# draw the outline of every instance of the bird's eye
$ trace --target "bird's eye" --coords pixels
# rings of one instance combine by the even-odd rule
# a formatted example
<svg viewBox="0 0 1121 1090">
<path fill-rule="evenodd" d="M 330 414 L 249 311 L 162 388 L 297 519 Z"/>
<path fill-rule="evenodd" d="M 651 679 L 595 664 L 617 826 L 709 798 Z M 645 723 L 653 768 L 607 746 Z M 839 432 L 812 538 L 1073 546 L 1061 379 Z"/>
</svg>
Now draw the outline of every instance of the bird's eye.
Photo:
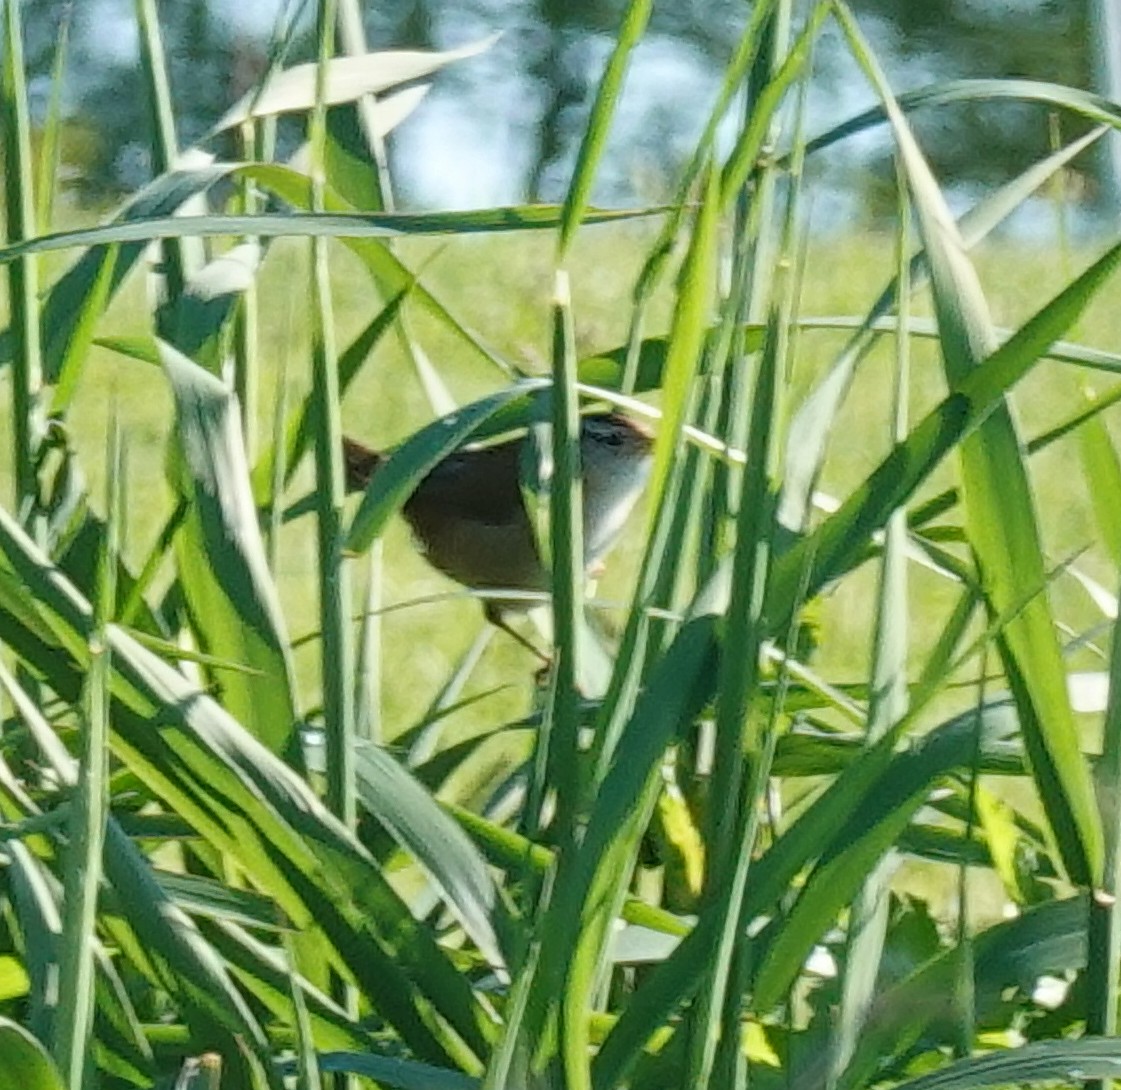
<svg viewBox="0 0 1121 1090">
<path fill-rule="evenodd" d="M 619 431 L 606 420 L 594 418 L 590 418 L 586 426 L 597 441 L 606 443 L 612 446 L 617 446 L 622 443 L 623 438 Z"/>
</svg>

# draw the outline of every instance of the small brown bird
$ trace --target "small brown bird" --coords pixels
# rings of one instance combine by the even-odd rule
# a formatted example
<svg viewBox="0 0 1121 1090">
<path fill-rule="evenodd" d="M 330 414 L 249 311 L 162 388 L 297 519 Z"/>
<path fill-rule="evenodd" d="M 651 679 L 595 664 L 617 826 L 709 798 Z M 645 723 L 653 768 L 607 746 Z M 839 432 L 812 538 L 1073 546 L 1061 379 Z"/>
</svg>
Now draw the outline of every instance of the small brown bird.
<svg viewBox="0 0 1121 1090">
<path fill-rule="evenodd" d="M 521 492 L 522 436 L 497 445 L 453 453 L 435 466 L 404 503 L 404 514 L 424 555 L 435 568 L 469 588 L 487 591 L 506 590 L 540 592 L 549 590 L 549 577 L 540 560 Z M 582 421 L 580 449 L 582 469 L 585 571 L 594 571 L 618 537 L 645 484 L 651 464 L 652 435 L 645 428 L 619 413 L 584 416 Z M 363 490 L 386 456 L 348 438 L 343 440 L 348 490 Z M 511 628 L 502 615 L 530 608 L 531 600 L 492 598 L 484 606 L 488 619 L 540 654 Z"/>
</svg>

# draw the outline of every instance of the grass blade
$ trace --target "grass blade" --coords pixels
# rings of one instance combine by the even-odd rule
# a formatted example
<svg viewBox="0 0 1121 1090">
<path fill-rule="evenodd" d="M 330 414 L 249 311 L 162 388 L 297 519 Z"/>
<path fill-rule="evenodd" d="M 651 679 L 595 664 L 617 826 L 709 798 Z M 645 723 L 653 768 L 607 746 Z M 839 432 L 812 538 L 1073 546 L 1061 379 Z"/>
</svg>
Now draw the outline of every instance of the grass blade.
<svg viewBox="0 0 1121 1090">
<path fill-rule="evenodd" d="M 67 1090 L 67 1084 L 62 1080 L 47 1051 L 39 1041 L 26 1029 L 6 1018 L 0 1018 L 0 1090 Z"/>
<path fill-rule="evenodd" d="M 906 712 L 907 696 L 908 607 L 906 573 L 907 515 L 905 507 L 893 511 L 888 521 L 878 589 L 866 741 L 873 743 L 888 733 Z M 841 1001 L 831 1059 L 830 1081 L 833 1086 L 853 1055 L 874 997 L 887 930 L 890 868 L 886 861 L 871 869 L 850 912 Z M 909 221 L 905 187 L 899 179 L 899 223 L 896 248 L 899 308 L 896 338 L 895 388 L 893 398 L 892 442 L 897 443 L 905 440 L 910 381 L 909 331 L 910 253 Z"/>
<path fill-rule="evenodd" d="M 68 6 L 63 9 L 59 19 L 51 77 L 51 89 L 45 122 L 43 126 L 39 156 L 39 174 L 36 187 L 38 202 L 37 222 L 41 231 L 49 230 L 52 221 L 61 163 L 60 150 L 60 137 L 63 125 L 63 98 L 72 9 Z"/>
<path fill-rule="evenodd" d="M 8 290 L 13 371 L 12 386 L 12 441 L 17 509 L 26 520 L 32 517 L 37 494 L 37 461 L 44 425 L 40 401 L 43 373 L 38 295 L 38 262 L 28 255 L 12 263 L 8 271 Z M 32 179 L 33 161 L 23 51 L 23 34 L 18 0 L 8 0 L 4 5 L 3 45 L 4 53 L 0 93 L 0 128 L 3 134 L 5 220 L 8 240 L 18 245 L 36 234 Z"/>
<path fill-rule="evenodd" d="M 108 751 L 111 662 L 106 629 L 115 612 L 119 537 L 123 512 L 121 488 L 123 464 L 118 420 L 113 417 L 107 448 L 110 490 L 104 547 L 100 560 L 99 583 L 89 644 L 90 667 L 84 685 L 82 747 L 69 824 L 69 853 L 66 860 L 64 910 L 60 967 L 60 1002 L 56 1020 L 55 1056 L 70 1090 L 82 1090 L 87 1081 L 94 1016 L 94 944 L 99 888 L 103 872 L 103 849 L 109 810 L 109 770 Z"/>
<path fill-rule="evenodd" d="M 251 669 L 223 675 L 224 700 L 228 709 L 275 753 L 286 753 L 292 744 L 296 725 L 294 681 L 286 626 L 275 584 L 271 576 L 252 497 L 236 399 L 222 382 L 167 345 L 160 343 L 159 352 L 175 397 L 179 450 L 184 470 L 182 485 L 191 504 L 185 522 L 175 537 L 183 587 L 204 652 Z"/>
<path fill-rule="evenodd" d="M 1020 708 L 1023 729 L 1038 788 L 1069 873 L 1076 882 L 1088 884 L 1098 880 L 1102 863 L 1101 828 L 1086 762 L 1081 755 L 1053 620 L 1045 596 L 1039 596 L 1010 620 L 999 642 L 1004 667 Z M 961 465 L 967 525 L 994 614 L 1003 614 L 1026 587 L 1042 585 L 1045 576 L 1037 519 L 1019 441 L 1008 407 L 1002 397 L 974 434 L 961 443 Z M 941 193 L 888 87 L 847 8 L 840 4 L 835 9 L 854 53 L 885 104 L 899 148 L 931 269 L 931 281 L 947 379 L 955 384 L 976 375 L 978 363 L 994 352 L 995 338 L 984 295 Z"/>
<path fill-rule="evenodd" d="M 496 38 L 491 37 L 454 50 L 442 51 L 387 51 L 332 59 L 321 57 L 321 63 L 308 63 L 276 72 L 263 87 L 250 92 L 218 121 L 209 135 L 214 135 L 248 120 L 293 112 L 309 112 L 324 106 L 333 106 L 352 101 L 366 95 L 380 93 L 400 84 L 413 83 L 456 61 L 479 55 L 490 47 Z"/>
<path fill-rule="evenodd" d="M 1100 892 L 1095 890 L 1089 905 L 1087 1004 L 1086 1022 L 1088 1033 L 1114 1036 L 1117 1030 L 1118 1000 L 1118 983 L 1121 972 L 1121 804 L 1121 620 L 1114 627 L 1110 665 L 1109 694 L 1103 727 L 1103 753 L 1095 771 L 1105 840 L 1104 871 Z"/>
<path fill-rule="evenodd" d="M 558 239 L 558 263 L 562 264 L 588 206 L 596 169 L 602 156 L 610 129 L 611 119 L 617 105 L 631 54 L 645 32 L 652 6 L 652 0 L 630 0 L 615 39 L 615 45 L 597 90 L 590 116 L 583 133 L 571 182 L 566 195 Z"/>
<path fill-rule="evenodd" d="M 170 86 L 155 0 L 135 0 L 135 10 L 139 39 L 141 65 L 147 87 L 146 102 L 149 108 L 151 129 L 149 144 L 157 177 L 164 176 L 176 168 L 179 158 L 179 148 Z M 168 237 L 162 245 L 162 274 L 166 288 L 166 300 L 174 305 L 180 297 L 193 270 L 203 259 L 198 243 L 189 244 L 184 240 Z"/>
<path fill-rule="evenodd" d="M 381 747 L 362 743 L 357 756 L 358 791 L 365 809 L 384 825 L 398 843 L 423 866 L 440 890 L 442 896 L 492 968 L 499 971 L 509 962 L 512 951 L 508 949 L 513 933 L 496 885 L 475 846 L 455 822 L 441 810 L 420 784 Z"/>
<path fill-rule="evenodd" d="M 578 790 L 580 677 L 582 661 L 581 632 L 584 622 L 584 546 L 581 513 L 583 505 L 579 403 L 576 391 L 575 335 L 568 275 L 562 268 L 556 269 L 553 314 L 553 379 L 551 391 L 551 476 L 548 482 L 548 547 L 550 560 L 554 654 L 551 683 L 551 704 L 541 738 L 548 745 L 546 779 L 557 791 L 556 830 L 560 844 L 572 850 L 580 805 Z"/>
<path fill-rule="evenodd" d="M 786 462 L 787 470 L 780 507 L 779 521 L 792 530 L 802 526 L 808 514 L 812 495 L 825 454 L 825 445 L 840 405 L 849 391 L 858 366 L 876 340 L 875 334 L 885 327 L 895 329 L 897 323 L 887 316 L 897 301 L 902 302 L 899 275 L 882 292 L 811 395 L 804 401 L 791 424 Z M 981 241 L 1030 195 L 1100 137 L 1106 130 L 1098 128 L 1035 164 L 966 213 L 958 224 L 964 245 L 969 249 Z M 928 282 L 928 268 L 923 251 L 910 260 L 907 271 L 912 291 Z M 919 320 L 911 322 L 911 331 L 937 336 L 937 324 Z"/>
<path fill-rule="evenodd" d="M 1023 1085 L 1054 1081 L 1073 1082 L 1094 1078 L 1115 1078 L 1121 1070 L 1121 1043 L 1115 1038 L 1085 1037 L 1078 1040 L 1050 1040 L 961 1060 L 933 1073 L 897 1083 L 899 1090 L 959 1090 L 1016 1084 Z"/>
<path fill-rule="evenodd" d="M 353 827 L 357 816 L 355 765 L 355 715 L 353 686 L 354 648 L 349 618 L 351 607 L 349 568 L 343 554 L 343 504 L 345 496 L 338 366 L 326 237 L 312 240 L 312 383 L 316 408 L 315 427 L 316 517 L 321 647 L 321 671 L 328 805 L 347 827 Z M 312 208 L 321 211 L 326 184 L 325 169 L 327 82 L 337 20 L 337 0 L 319 0 L 317 30 L 318 54 L 314 72 L 314 105 L 310 125 Z"/>
</svg>

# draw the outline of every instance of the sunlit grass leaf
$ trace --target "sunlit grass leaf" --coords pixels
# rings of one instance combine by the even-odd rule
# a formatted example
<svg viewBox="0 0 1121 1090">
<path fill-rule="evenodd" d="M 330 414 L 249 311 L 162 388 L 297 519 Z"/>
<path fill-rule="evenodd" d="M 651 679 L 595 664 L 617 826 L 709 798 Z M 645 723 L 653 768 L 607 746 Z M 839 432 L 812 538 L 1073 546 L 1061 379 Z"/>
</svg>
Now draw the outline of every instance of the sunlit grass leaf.
<svg viewBox="0 0 1121 1090">
<path fill-rule="evenodd" d="M 370 174 L 371 164 L 355 157 L 335 139 L 328 144 L 326 173 L 332 187 L 359 210 L 376 210 L 381 206 L 368 201 L 368 185 L 363 185 L 362 173 Z M 421 84 L 375 99 L 371 115 L 377 134 L 383 138 L 411 115 L 426 97 L 430 89 L 430 84 Z M 305 143 L 288 161 L 288 165 L 303 172 L 308 171 L 310 148 Z M 351 108 L 349 104 L 332 108 L 328 113 L 328 124 L 334 127 L 337 123 L 336 118 Z"/>
<path fill-rule="evenodd" d="M 284 753 L 291 744 L 296 718 L 288 635 L 276 588 L 269 571 L 250 487 L 237 401 L 226 386 L 172 347 L 161 343 L 159 351 L 176 400 L 176 433 L 185 474 L 182 483 L 192 507 L 176 541 L 181 581 L 204 652 L 251 668 L 251 673 L 224 673 L 221 678 L 224 702 L 235 717 L 275 753 Z"/>
<path fill-rule="evenodd" d="M 606 144 L 612 117 L 616 109 L 630 57 L 645 31 L 652 6 L 652 0 L 631 0 L 623 16 L 613 51 L 599 85 L 591 113 L 583 133 L 571 182 L 565 197 L 563 221 L 559 232 L 558 247 L 559 260 L 563 262 L 565 254 L 575 235 L 588 203 L 596 170 Z"/>
<path fill-rule="evenodd" d="M 1068 341 L 1057 341 L 1043 354 L 1049 359 L 1111 374 L 1121 373 L 1121 354 L 1095 347 Z M 809 316 L 798 319 L 799 328 L 809 330 L 855 330 L 868 323 L 869 319 L 838 315 L 834 316 Z M 912 336 L 927 339 L 936 339 L 939 335 L 936 320 L 912 315 L 909 320 L 909 328 Z M 871 321 L 871 329 L 877 333 L 892 332 L 897 329 L 897 320 L 891 316 L 881 316 Z M 1012 331 L 1003 327 L 994 327 L 994 332 L 1000 341 L 1006 340 Z"/>
<path fill-rule="evenodd" d="M 0 958 L 0 1003 L 28 995 L 29 983 L 26 971 L 23 967 L 21 959 L 12 955 L 5 955 Z"/>
<path fill-rule="evenodd" d="M 1045 903 L 1028 910 L 1023 915 L 994 925 L 975 936 L 974 967 L 977 1017 L 983 1022 L 999 1020 L 1009 994 L 1030 993 L 1042 976 L 1076 970 L 1085 965 L 1086 901 L 1082 896 Z M 949 1046 L 947 1007 L 958 955 L 952 947 L 880 993 L 849 1064 L 837 1082 L 838 1090 L 853 1090 L 866 1084 L 896 1058 L 906 1056 L 918 1040 L 943 1038 Z"/>
<path fill-rule="evenodd" d="M 1116 1078 L 1121 1069 L 1121 1040 L 1115 1037 L 1086 1037 L 1076 1040 L 1049 1040 L 963 1059 L 938 1071 L 896 1084 L 899 1090 L 970 1090 L 989 1086 L 1024 1085 L 1046 1082 L 1082 1082 L 1087 1080 Z"/>
<path fill-rule="evenodd" d="M 387 90 L 397 85 L 422 79 L 454 61 L 478 55 L 488 49 L 496 39 L 490 37 L 457 49 L 442 52 L 428 51 L 385 51 L 356 56 L 334 58 L 327 66 L 324 99 L 327 105 L 336 105 Z M 251 118 L 259 118 L 282 113 L 310 111 L 316 104 L 317 63 L 308 63 L 278 72 L 262 88 L 251 91 L 222 117 L 210 132 L 212 136 Z"/>
<path fill-rule="evenodd" d="M 955 389 L 917 424 L 904 442 L 898 445 L 832 515 L 779 559 L 768 612 L 777 631 L 786 629 L 797 588 L 803 584 L 810 598 L 831 580 L 841 575 L 862 551 L 868 534 L 882 527 L 891 511 L 905 501 L 964 436 L 972 432 L 1001 402 L 1005 394 L 1077 320 L 1093 296 L 1121 264 L 1121 244 L 1109 250 L 1045 306 L 976 368 L 955 384 Z"/>
<path fill-rule="evenodd" d="M 716 302 L 717 247 L 720 221 L 720 211 L 717 190 L 719 183 L 718 171 L 713 165 L 708 174 L 704 200 L 699 208 L 687 255 L 679 273 L 678 299 L 667 346 L 663 374 L 662 424 L 656 439 L 649 491 L 655 505 L 665 490 L 671 466 L 677 455 L 679 433 L 687 418 L 687 409 L 701 364 L 702 352 Z"/>
<path fill-rule="evenodd" d="M 314 926 L 328 939 L 332 964 L 358 981 L 366 998 L 422 1057 L 472 1068 L 489 1032 L 489 1022 L 480 1011 L 468 984 L 388 885 L 374 861 L 317 800 L 305 783 L 185 678 L 116 629 L 110 629 L 114 655 L 113 751 L 148 787 L 214 847 L 227 855 L 302 928 Z M 76 699 L 82 679 L 74 664 L 84 659 L 82 635 L 89 607 L 49 565 L 0 508 L 0 557 L 27 577 L 41 612 L 50 601 L 56 608 L 46 615 L 48 644 L 5 616 L 8 643 L 66 699 Z M 65 655 L 54 641 L 73 651 Z"/>
<path fill-rule="evenodd" d="M 808 511 L 813 485 L 819 475 L 827 441 L 839 408 L 849 391 L 858 366 L 875 341 L 875 332 L 897 328 L 889 310 L 896 305 L 899 281 L 898 275 L 884 288 L 863 320 L 831 327 L 828 319 L 821 320 L 821 328 L 854 328 L 854 334 L 798 409 L 790 426 L 779 520 L 790 529 L 800 528 Z M 962 240 L 967 249 L 977 244 L 1022 204 L 1024 200 L 1103 134 L 1100 127 L 1028 168 L 1017 177 L 970 209 L 958 222 Z M 912 290 L 922 287 L 929 278 L 924 250 L 909 261 L 907 272 Z M 910 317 L 908 327 L 911 332 L 937 337 L 937 323 Z M 804 328 L 814 328 L 818 323 L 813 319 L 803 319 L 798 323 Z"/>
<path fill-rule="evenodd" d="M 1121 462 L 1105 422 L 1099 414 L 1083 421 L 1079 431 L 1080 452 L 1087 480 L 1094 483 L 1090 489 L 1090 496 L 1099 531 L 1099 539 L 1108 551 L 1116 568 L 1121 566 L 1121 515 L 1116 504 L 1110 502 L 1110 497 L 1121 495 Z M 1088 398 L 1093 396 L 1087 391 Z"/>
<path fill-rule="evenodd" d="M 910 112 L 920 108 L 966 101 L 1006 100 L 1032 102 L 1068 110 L 1089 120 L 1121 129 L 1121 106 L 1102 96 L 1071 86 L 1030 79 L 963 79 L 942 82 L 896 96 L 899 110 Z M 881 105 L 872 108 L 830 129 L 807 143 L 808 154 L 820 150 L 848 136 L 888 121 L 888 111 Z"/>
<path fill-rule="evenodd" d="M 1099 879 L 1102 862 L 1102 831 L 1086 763 L 1083 758 L 1068 698 L 1056 631 L 1046 596 L 1040 594 L 1009 620 L 997 644 L 1020 710 L 1021 724 L 1038 789 L 1070 875 L 1078 883 L 1091 883 Z M 963 438 L 960 447 L 962 482 L 967 528 L 994 615 L 1004 614 L 1027 586 L 1042 585 L 1045 571 L 1036 512 L 1016 427 L 1006 402 L 1000 398 L 974 434 Z M 933 299 L 940 330 L 945 373 L 950 384 L 959 384 L 976 374 L 980 362 L 993 354 L 996 339 L 984 294 L 941 192 L 883 76 L 845 6 L 836 9 L 853 51 L 884 103 L 898 145 L 930 267 Z"/>
<path fill-rule="evenodd" d="M 73 313 L 68 339 L 60 347 L 54 393 L 51 402 L 51 415 L 64 416 L 74 396 L 93 338 L 96 325 L 107 307 L 113 293 L 118 252 L 117 246 L 110 246 L 102 253 L 100 262 L 94 267 L 94 279 L 85 295 L 78 299 L 78 304 Z"/>
<path fill-rule="evenodd" d="M 120 248 L 116 255 L 104 248 L 91 248 L 52 286 L 41 305 L 41 318 L 44 335 L 44 377 L 47 382 L 56 382 L 68 347 L 74 338 L 76 326 L 89 320 L 90 295 L 102 293 L 96 286 L 104 274 L 106 263 L 112 266 L 105 303 L 114 297 L 124 279 L 143 254 L 145 242 L 134 242 Z M 230 165 L 211 165 L 161 175 L 127 201 L 116 215 L 116 222 L 121 223 L 140 218 L 170 214 L 186 201 L 228 174 Z M 0 366 L 10 360 L 12 350 L 11 333 L 9 328 L 0 337 Z"/>
<path fill-rule="evenodd" d="M 359 801 L 385 827 L 405 851 L 420 863 L 437 887 L 446 904 L 465 929 L 489 964 L 499 970 L 511 961 L 511 951 L 503 948 L 514 935 L 501 896 L 484 860 L 462 829 L 446 814 L 413 776 L 382 748 L 367 743 L 358 747 L 356 761 Z"/>
<path fill-rule="evenodd" d="M 598 695 L 603 689 L 582 681 L 590 642 L 581 638 L 585 627 L 583 584 L 584 574 L 584 528 L 581 516 L 583 491 L 579 407 L 576 385 L 575 333 L 569 276 L 561 266 L 555 272 L 552 305 L 552 388 L 548 398 L 547 455 L 551 463 L 547 506 L 528 504 L 529 517 L 541 516 L 548 522 L 544 536 L 538 531 L 540 554 L 549 558 L 553 655 L 549 694 L 538 737 L 537 757 L 527 808 L 534 813 L 549 790 L 556 792 L 557 810 L 553 823 L 562 847 L 574 842 L 576 835 L 575 816 L 579 806 L 579 692 Z M 534 465 L 531 480 L 539 472 Z"/>
<path fill-rule="evenodd" d="M 97 247 L 112 243 L 148 243 L 156 240 L 255 235 L 263 238 L 290 237 L 354 239 L 457 234 L 483 234 L 530 230 L 553 230 L 560 224 L 561 209 L 548 205 L 522 205 L 472 211 L 415 213 L 303 212 L 247 214 L 215 214 L 184 217 L 166 215 L 132 219 L 104 226 L 57 232 L 0 247 L 0 265 L 38 254 L 79 247 Z M 606 223 L 661 215 L 665 209 L 656 206 L 586 213 L 586 223 Z M 258 174 L 264 169 L 239 171 Z M 224 173 L 233 173 L 236 168 L 226 167 Z"/>
<path fill-rule="evenodd" d="M 25 1029 L 7 1018 L 0 1018 L 0 1090 L 65 1090 L 65 1085 L 42 1044 Z"/>
<path fill-rule="evenodd" d="M 183 292 L 166 306 L 159 316 L 159 326 L 164 337 L 179 351 L 217 375 L 221 369 L 221 334 L 239 302 L 247 291 L 253 287 L 262 258 L 261 245 L 254 240 L 242 242 L 215 258 L 188 279 Z"/>
</svg>

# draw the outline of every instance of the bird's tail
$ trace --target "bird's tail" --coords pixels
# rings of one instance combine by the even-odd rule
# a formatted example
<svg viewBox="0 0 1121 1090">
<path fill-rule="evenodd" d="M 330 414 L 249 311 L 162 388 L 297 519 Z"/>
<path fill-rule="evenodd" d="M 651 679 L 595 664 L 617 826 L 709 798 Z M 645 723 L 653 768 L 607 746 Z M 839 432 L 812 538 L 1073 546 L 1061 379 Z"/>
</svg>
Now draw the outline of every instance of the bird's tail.
<svg viewBox="0 0 1121 1090">
<path fill-rule="evenodd" d="M 365 489 L 374 473 L 385 459 L 381 454 L 352 439 L 344 437 L 343 442 L 346 487 L 348 491 L 360 491 Z"/>
</svg>

